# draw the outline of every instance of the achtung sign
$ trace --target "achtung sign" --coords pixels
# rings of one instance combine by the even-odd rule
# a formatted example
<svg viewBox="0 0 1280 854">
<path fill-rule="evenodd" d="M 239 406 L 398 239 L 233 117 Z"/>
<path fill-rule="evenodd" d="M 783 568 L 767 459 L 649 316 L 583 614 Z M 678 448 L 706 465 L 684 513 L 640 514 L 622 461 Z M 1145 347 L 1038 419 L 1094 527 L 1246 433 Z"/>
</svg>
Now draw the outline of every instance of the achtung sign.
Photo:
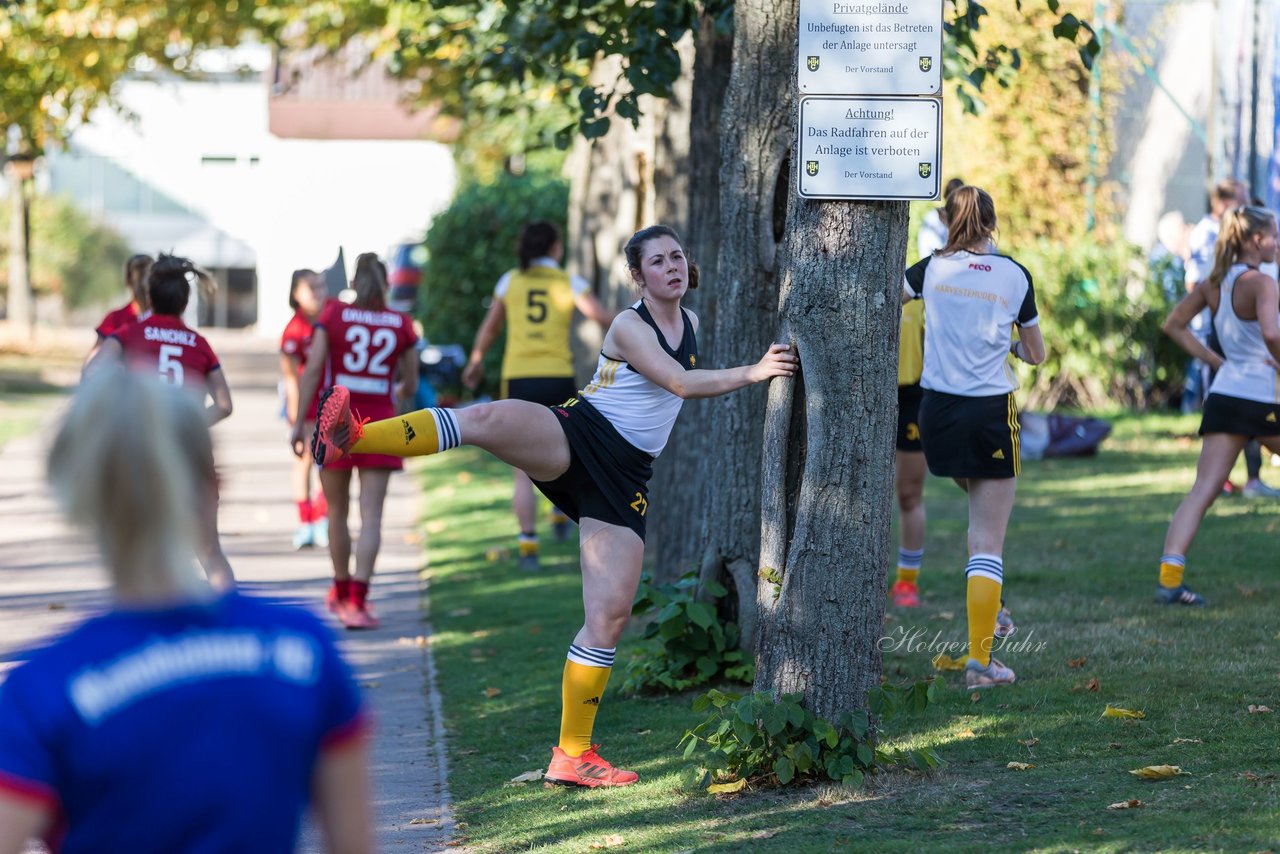
<svg viewBox="0 0 1280 854">
<path fill-rule="evenodd" d="M 936 95 L 942 87 L 943 0 L 848 0 L 799 0 L 798 84 L 801 95 Z"/>
<path fill-rule="evenodd" d="M 803 97 L 800 101 L 797 187 L 802 198 L 819 199 L 896 200 L 936 200 L 940 193 L 941 113 L 939 100 L 924 98 Z"/>
</svg>

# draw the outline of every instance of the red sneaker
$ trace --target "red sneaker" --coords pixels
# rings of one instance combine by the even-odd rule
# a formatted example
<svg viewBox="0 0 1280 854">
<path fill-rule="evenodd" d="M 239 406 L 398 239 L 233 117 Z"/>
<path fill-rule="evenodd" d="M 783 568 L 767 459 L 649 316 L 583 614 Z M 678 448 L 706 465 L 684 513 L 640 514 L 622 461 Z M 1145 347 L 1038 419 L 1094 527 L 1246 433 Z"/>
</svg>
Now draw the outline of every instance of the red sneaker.
<svg viewBox="0 0 1280 854">
<path fill-rule="evenodd" d="M 340 606 L 349 599 L 350 580 L 342 581 L 335 579 L 332 584 L 326 596 L 326 607 L 329 612 L 337 614 Z"/>
<path fill-rule="evenodd" d="M 342 458 L 347 452 L 362 436 L 364 422 L 354 415 L 350 407 L 350 391 L 343 386 L 335 386 L 323 392 L 318 405 L 318 415 L 311 448 L 314 461 L 322 466 Z"/>
<path fill-rule="evenodd" d="M 560 785 L 592 787 L 609 787 L 630 785 L 638 782 L 638 773 L 617 769 L 599 756 L 596 750 L 600 745 L 593 745 L 579 757 L 571 757 L 558 747 L 553 747 L 552 759 L 544 777 L 547 781 Z"/>
<path fill-rule="evenodd" d="M 895 582 L 891 589 L 892 602 L 894 606 L 911 608 L 918 607 L 920 603 L 917 583 L 899 580 Z"/>
<path fill-rule="evenodd" d="M 349 583 L 349 595 L 347 601 L 341 605 L 338 614 L 340 620 L 347 629 L 370 629 L 377 628 L 380 624 L 376 617 L 371 611 L 367 603 L 367 598 L 369 586 L 367 582 L 352 579 Z"/>
</svg>

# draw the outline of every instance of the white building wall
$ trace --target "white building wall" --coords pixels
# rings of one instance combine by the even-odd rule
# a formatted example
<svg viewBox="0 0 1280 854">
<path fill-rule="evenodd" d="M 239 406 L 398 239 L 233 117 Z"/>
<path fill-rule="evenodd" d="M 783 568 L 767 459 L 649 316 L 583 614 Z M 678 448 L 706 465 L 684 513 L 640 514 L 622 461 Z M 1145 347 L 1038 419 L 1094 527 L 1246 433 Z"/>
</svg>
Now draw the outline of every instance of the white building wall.
<svg viewBox="0 0 1280 854">
<path fill-rule="evenodd" d="M 108 158 L 147 186 L 188 208 L 194 216 L 173 212 L 116 216 L 93 210 L 91 197 L 79 200 L 123 233 L 138 252 L 168 251 L 195 228 L 211 227 L 232 237 L 229 250 L 244 255 L 249 248 L 258 273 L 258 331 L 265 336 L 277 336 L 291 314 L 286 299 L 291 271 L 300 267 L 324 268 L 334 260 L 341 246 L 350 265 L 360 252 L 374 251 L 384 255 L 393 244 L 420 240 L 432 217 L 452 199 L 456 179 L 450 151 L 442 144 L 424 141 L 320 141 L 277 138 L 267 132 L 267 85 L 260 75 L 244 81 L 129 80 L 120 85 L 119 100 L 133 117 L 102 109 L 71 139 L 73 150 Z"/>
</svg>

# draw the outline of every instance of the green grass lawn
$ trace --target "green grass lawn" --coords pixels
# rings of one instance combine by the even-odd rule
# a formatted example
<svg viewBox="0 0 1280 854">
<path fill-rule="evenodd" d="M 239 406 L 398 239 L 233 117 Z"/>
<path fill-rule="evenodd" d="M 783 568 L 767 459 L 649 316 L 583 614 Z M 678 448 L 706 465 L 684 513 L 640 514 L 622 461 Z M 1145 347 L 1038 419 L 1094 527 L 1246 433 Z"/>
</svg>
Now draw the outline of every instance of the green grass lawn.
<svg viewBox="0 0 1280 854">
<path fill-rule="evenodd" d="M 1189 558 L 1187 581 L 1212 604 L 1204 610 L 1155 606 L 1151 600 L 1167 519 L 1192 482 L 1196 454 L 1195 417 L 1123 417 L 1096 459 L 1026 463 L 1005 551 L 1005 596 L 1019 626 L 1020 648 L 997 653 L 1019 675 L 1019 684 L 971 696 L 955 672 L 943 699 L 923 715 L 891 721 L 881 736 L 891 745 L 934 747 L 948 764 L 929 775 L 900 771 L 877 775 L 857 792 L 827 785 L 717 797 L 681 788 L 679 738 L 700 719 L 689 708 L 691 696 L 630 699 L 617 695 L 621 666 L 600 710 L 596 732 L 606 757 L 641 774 L 640 784 L 622 790 L 583 791 L 506 782 L 524 771 L 544 768 L 558 731 L 560 675 L 566 649 L 582 619 L 575 544 L 544 544 L 544 570 L 520 574 L 509 556 L 489 561 L 485 551 L 513 545 L 509 474 L 488 456 L 469 449 L 429 460 L 426 473 L 433 643 L 448 722 L 451 788 L 462 833 L 474 851 L 588 851 L 619 834 L 629 850 L 658 851 L 1258 851 L 1280 844 L 1280 504 L 1225 497 L 1212 508 Z M 891 612 L 886 637 L 963 641 L 966 500 L 954 485 L 931 479 L 926 488 L 929 523 L 920 610 Z M 930 676 L 933 651 L 906 644 L 884 652 L 884 673 L 896 683 Z M 1161 782 L 1142 782 L 1127 771 L 1159 763 L 1178 765 L 1190 774 Z M 1146 712 L 1142 721 L 1100 717 L 1108 704 Z M 1108 804 L 1140 798 L 1141 808 L 1111 811 Z M 1028 771 L 1008 770 L 1011 760 L 1035 765 Z M 1250 703 L 1278 710 L 1250 714 Z M 620 663 L 635 641 L 623 641 Z M 1280 469 L 1263 473 L 1280 483 Z"/>
</svg>

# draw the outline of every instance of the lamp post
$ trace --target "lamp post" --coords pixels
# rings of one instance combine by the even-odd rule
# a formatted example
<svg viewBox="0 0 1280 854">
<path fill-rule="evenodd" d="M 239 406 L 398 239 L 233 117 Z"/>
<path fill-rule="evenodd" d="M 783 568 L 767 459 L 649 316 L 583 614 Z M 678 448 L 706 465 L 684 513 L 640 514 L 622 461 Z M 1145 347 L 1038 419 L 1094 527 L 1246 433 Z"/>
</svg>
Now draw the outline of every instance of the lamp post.
<svg viewBox="0 0 1280 854">
<path fill-rule="evenodd" d="M 27 187 L 34 173 L 34 157 L 25 153 L 13 153 L 5 160 L 5 170 L 9 178 L 11 207 L 8 270 L 8 285 L 7 316 L 12 327 L 22 338 L 29 338 L 32 330 L 34 305 L 30 280 L 29 221 L 29 206 Z"/>
</svg>

